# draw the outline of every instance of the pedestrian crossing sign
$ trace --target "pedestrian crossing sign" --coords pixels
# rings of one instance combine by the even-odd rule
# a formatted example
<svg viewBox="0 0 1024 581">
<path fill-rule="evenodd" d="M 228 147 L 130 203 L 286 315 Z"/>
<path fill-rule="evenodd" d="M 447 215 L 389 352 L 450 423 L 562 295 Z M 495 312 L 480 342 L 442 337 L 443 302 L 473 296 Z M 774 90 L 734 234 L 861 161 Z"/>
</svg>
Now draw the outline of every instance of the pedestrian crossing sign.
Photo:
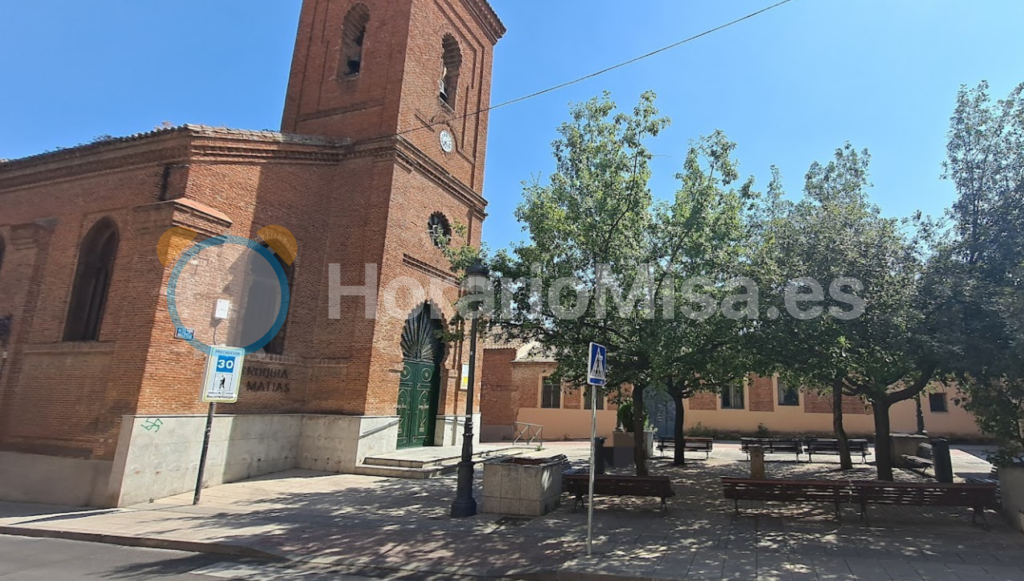
<svg viewBox="0 0 1024 581">
<path fill-rule="evenodd" d="M 606 382 L 607 370 L 607 350 L 605 346 L 595 343 L 590 343 L 589 349 L 588 366 L 588 385 L 604 386 Z"/>
</svg>

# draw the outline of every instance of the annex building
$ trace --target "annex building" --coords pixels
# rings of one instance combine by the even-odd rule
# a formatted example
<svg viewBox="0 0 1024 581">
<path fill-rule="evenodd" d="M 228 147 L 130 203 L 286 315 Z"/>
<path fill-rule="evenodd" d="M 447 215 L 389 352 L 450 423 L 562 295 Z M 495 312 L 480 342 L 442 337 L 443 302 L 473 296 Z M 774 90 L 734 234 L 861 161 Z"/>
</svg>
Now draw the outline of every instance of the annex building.
<svg viewBox="0 0 1024 581">
<path fill-rule="evenodd" d="M 493 47 L 506 30 L 486 0 L 304 0 L 280 133 L 184 125 L 0 163 L 0 499 L 116 507 L 185 492 L 194 486 L 207 407 L 198 399 L 205 357 L 188 342 L 177 338 L 166 295 L 179 253 L 193 243 L 227 234 L 272 249 L 286 277 L 291 303 L 281 328 L 263 348 L 246 358 L 240 401 L 218 408 L 207 474 L 210 485 L 296 467 L 339 472 L 357 471 L 365 455 L 408 447 L 460 443 L 465 400 L 459 376 L 469 353 L 443 345 L 436 332 L 450 319 L 458 289 L 436 239 L 439 232 L 460 244 L 478 244 L 486 205 L 482 192 L 487 131 L 490 96 Z M 229 267 L 199 254 L 179 271 L 179 286 L 188 282 L 194 337 L 207 343 L 242 332 L 242 307 L 258 310 L 255 295 L 268 281 L 250 270 Z M 408 315 L 390 317 L 376 295 L 399 279 L 441 289 L 442 298 L 399 292 L 396 308 Z M 346 295 L 332 306 L 330 288 L 367 287 L 365 296 Z M 233 299 L 228 316 L 215 312 L 218 299 Z"/>
<path fill-rule="evenodd" d="M 558 362 L 533 344 L 518 344 L 489 341 L 484 343 L 482 405 L 482 435 L 487 442 L 509 440 L 528 425 L 541 427 L 544 438 L 550 440 L 590 438 L 591 426 L 590 399 L 583 388 L 559 384 L 551 379 Z M 754 436 L 760 427 L 776 435 L 821 436 L 828 437 L 833 433 L 831 396 L 785 384 L 778 376 L 765 377 L 752 374 L 721 393 L 699 393 L 684 401 L 684 428 L 687 433 Z M 957 404 L 958 396 L 955 388 L 935 383 L 922 396 L 922 418 L 929 435 L 965 439 L 976 439 L 982 436 L 972 414 Z M 676 413 L 675 404 L 665 392 L 653 390 L 644 397 L 650 423 L 660 436 L 672 437 Z M 844 396 L 843 408 L 845 430 L 852 436 L 873 436 L 874 428 L 872 411 L 861 399 Z M 916 403 L 909 399 L 891 407 L 892 432 L 913 433 L 917 430 Z M 610 438 L 617 425 L 616 406 L 608 396 L 597 400 L 597 436 Z"/>
</svg>

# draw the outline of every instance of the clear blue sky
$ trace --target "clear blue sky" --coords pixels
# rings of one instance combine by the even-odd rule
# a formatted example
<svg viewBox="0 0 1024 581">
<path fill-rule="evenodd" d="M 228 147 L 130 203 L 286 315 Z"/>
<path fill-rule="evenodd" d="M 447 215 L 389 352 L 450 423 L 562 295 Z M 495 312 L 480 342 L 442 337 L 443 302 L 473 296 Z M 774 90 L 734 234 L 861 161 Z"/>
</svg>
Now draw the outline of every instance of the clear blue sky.
<svg viewBox="0 0 1024 581">
<path fill-rule="evenodd" d="M 790 195 L 799 194 L 803 175 L 813 159 L 824 160 L 846 140 L 873 153 L 873 197 L 888 215 L 905 216 L 916 210 L 938 215 L 954 198 L 950 184 L 939 179 L 948 123 L 958 86 L 988 79 L 997 98 L 1024 80 L 1023 2 L 1010 0 L 797 0 L 767 14 L 607 75 L 492 113 L 485 194 L 491 203 L 484 234 L 491 246 L 500 247 L 522 235 L 511 213 L 521 195 L 520 181 L 551 171 L 550 144 L 570 102 L 586 99 L 608 89 L 622 106 L 631 106 L 644 89 L 656 90 L 662 111 L 673 119 L 673 126 L 656 141 L 655 190 L 659 196 L 671 196 L 688 140 L 721 128 L 737 143 L 742 173 L 755 175 L 763 188 L 771 163 L 780 166 Z M 296 26 L 300 0 L 177 0 L 171 3 L 130 0 L 35 0 L 31 2 L 3 2 L 0 15 L 0 158 L 15 158 L 88 141 L 102 134 L 122 135 L 151 129 L 166 120 L 256 129 L 278 128 Z M 565 81 L 668 44 L 773 3 L 769 0 L 664 0 L 624 3 L 607 0 L 492 0 L 509 31 L 497 47 L 492 101 L 497 103 Z"/>
</svg>

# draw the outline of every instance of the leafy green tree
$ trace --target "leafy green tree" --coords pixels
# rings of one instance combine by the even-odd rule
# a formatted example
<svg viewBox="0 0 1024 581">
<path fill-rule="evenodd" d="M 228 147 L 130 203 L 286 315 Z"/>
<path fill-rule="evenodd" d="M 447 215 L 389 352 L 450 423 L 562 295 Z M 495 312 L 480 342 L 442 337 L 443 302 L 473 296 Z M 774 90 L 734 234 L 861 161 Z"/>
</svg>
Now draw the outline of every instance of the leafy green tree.
<svg viewBox="0 0 1024 581">
<path fill-rule="evenodd" d="M 553 147 L 557 169 L 547 183 L 529 183 L 517 212 L 530 240 L 496 256 L 494 263 L 503 297 L 509 296 L 501 328 L 508 337 L 536 340 L 560 363 L 555 376 L 574 385 L 585 383 L 588 342 L 598 341 L 609 346 L 609 386 L 631 386 L 627 391 L 633 410 L 645 410 L 645 395 L 654 389 L 668 389 L 679 407 L 690 393 L 710 389 L 747 372 L 738 345 L 747 310 L 738 308 L 736 318 L 719 316 L 718 305 L 734 303 L 732 273 L 742 261 L 748 241 L 742 214 L 754 196 L 749 179 L 735 187 L 739 175 L 732 154 L 736 146 L 720 132 L 698 140 L 689 148 L 676 195 L 670 202 L 656 203 L 648 187 L 651 153 L 645 144 L 669 123 L 657 113 L 653 93 L 647 92 L 631 113 L 617 113 L 608 95 L 574 106 Z M 642 437 L 636 437 L 635 452 L 637 475 L 646 475 L 646 452 Z M 643 434 L 645 414 L 634 413 L 628 431 Z M 682 454 L 682 413 L 677 414 L 677 455 Z"/>
<path fill-rule="evenodd" d="M 949 213 L 953 228 L 950 236 L 942 240 L 931 262 L 928 285 L 941 314 L 943 337 L 956 356 L 951 359 L 966 408 L 972 412 L 983 430 L 999 438 L 1003 445 L 999 459 L 1004 464 L 1024 458 L 1024 321 L 1024 181 L 1024 83 L 1016 87 L 1007 98 L 993 103 L 985 81 L 972 89 L 961 87 L 950 123 L 944 176 L 955 184 L 958 196 Z"/>
<path fill-rule="evenodd" d="M 746 260 L 756 244 L 745 227 L 744 214 L 757 195 L 750 177 L 734 188 L 739 176 L 738 165 L 733 156 L 736 145 L 719 130 L 694 142 L 688 150 L 683 169 L 677 176 L 681 183 L 672 203 L 656 207 L 652 263 L 658 263 L 663 279 L 656 295 L 664 317 L 650 327 L 648 334 L 657 340 L 651 355 L 653 379 L 660 388 L 665 389 L 674 402 L 676 412 L 673 433 L 675 441 L 674 464 L 685 465 L 685 400 L 700 392 L 715 392 L 742 379 L 751 370 L 750 347 L 744 336 L 755 317 L 725 315 L 718 311 L 724 300 L 731 314 L 737 311 L 730 302 L 737 277 L 750 274 Z"/>
<path fill-rule="evenodd" d="M 643 391 L 652 383 L 650 354 L 654 340 L 644 333 L 654 315 L 652 272 L 648 261 L 652 253 L 653 198 L 649 188 L 651 154 L 646 144 L 670 123 L 657 112 L 654 93 L 646 92 L 631 113 L 617 113 L 609 94 L 572 106 L 571 119 L 560 126 L 558 139 L 552 144 L 556 167 L 547 183 L 529 182 L 516 213 L 530 239 L 496 255 L 492 264 L 503 303 L 500 313 L 502 332 L 509 338 L 536 340 L 560 363 L 554 377 L 579 386 L 585 383 L 588 344 L 592 341 L 604 343 L 609 351 L 608 385 L 632 385 L 633 409 L 643 409 Z M 646 475 L 646 450 L 641 436 L 636 438 L 635 454 L 637 475 Z M 643 434 L 643 414 L 635 414 L 634 433 Z"/>
<path fill-rule="evenodd" d="M 878 208 L 867 200 L 869 154 L 845 144 L 827 164 L 813 163 L 806 176 L 803 199 L 792 205 L 776 200 L 769 212 L 772 247 L 768 260 L 774 277 L 768 286 L 781 292 L 769 296 L 780 317 L 765 324 L 762 332 L 772 338 L 763 356 L 779 365 L 784 376 L 808 387 L 833 394 L 834 428 L 841 447 L 843 467 L 851 466 L 842 419 L 842 395 L 859 396 L 871 404 L 874 416 L 878 478 L 892 480 L 889 410 L 893 404 L 917 396 L 932 379 L 937 369 L 937 356 L 931 344 L 920 294 L 922 263 L 918 246 L 904 235 L 899 221 L 882 217 Z"/>
</svg>

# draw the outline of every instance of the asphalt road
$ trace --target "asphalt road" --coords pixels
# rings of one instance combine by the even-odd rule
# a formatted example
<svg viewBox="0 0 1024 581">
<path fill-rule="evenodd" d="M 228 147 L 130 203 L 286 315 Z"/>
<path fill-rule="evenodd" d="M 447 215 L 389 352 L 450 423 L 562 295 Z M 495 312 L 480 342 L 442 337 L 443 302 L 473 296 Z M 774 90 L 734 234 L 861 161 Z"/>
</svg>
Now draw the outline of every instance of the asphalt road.
<svg viewBox="0 0 1024 581">
<path fill-rule="evenodd" d="M 134 548 L 51 539 L 39 539 L 8 536 L 0 536 L 0 581 L 36 581 L 121 580 L 214 581 L 213 577 L 191 573 L 221 562 L 222 558 L 181 552 L 139 548 Z"/>
<path fill-rule="evenodd" d="M 382 579 L 406 581 L 455 581 L 468 579 L 460 576 L 402 572 L 377 571 L 366 577 L 340 567 L 306 565 L 284 562 L 267 562 L 235 559 L 219 556 L 51 539 L 40 539 L 0 535 L 0 581 L 141 581 L 148 580 L 171 581 L 217 581 L 234 580 L 257 581 L 370 581 Z"/>
</svg>

